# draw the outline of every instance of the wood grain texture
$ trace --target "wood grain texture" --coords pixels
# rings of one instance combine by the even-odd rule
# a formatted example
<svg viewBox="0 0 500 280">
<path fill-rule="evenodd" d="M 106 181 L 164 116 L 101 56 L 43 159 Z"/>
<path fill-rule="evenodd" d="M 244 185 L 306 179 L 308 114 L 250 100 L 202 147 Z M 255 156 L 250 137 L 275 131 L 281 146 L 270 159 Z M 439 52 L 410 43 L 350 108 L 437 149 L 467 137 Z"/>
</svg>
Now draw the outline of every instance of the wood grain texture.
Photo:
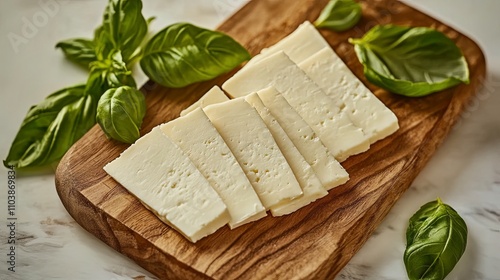
<svg viewBox="0 0 500 280">
<path fill-rule="evenodd" d="M 399 2 L 390 0 L 362 0 L 364 18 L 356 27 L 346 32 L 338 33 L 322 30 L 324 36 L 339 55 L 362 81 L 387 105 L 393 110 L 400 120 L 400 130 L 390 137 L 371 146 L 369 151 L 349 159 L 343 163 L 351 178 L 348 183 L 331 191 L 327 196 L 288 216 L 276 218 L 270 216 L 231 231 L 226 227 L 194 244 L 160 221 L 135 198 L 103 171 L 102 167 L 121 153 L 127 146 L 107 139 L 96 126 L 70 149 L 60 163 L 56 173 L 56 187 L 64 206 L 80 225 L 119 252 L 129 257 L 161 279 L 332 279 L 361 247 L 411 183 L 444 139 L 464 108 L 481 87 L 485 74 L 485 60 L 480 48 L 470 39 L 436 20 Z M 464 52 L 470 67 L 471 84 L 458 86 L 440 93 L 421 98 L 408 98 L 391 94 L 368 83 L 362 73 L 362 67 L 355 56 L 352 45 L 346 42 L 349 37 L 360 37 L 374 25 L 387 23 L 434 27 L 448 35 Z M 221 25 L 218 29 L 227 33 L 247 47 L 254 54 L 284 37 L 305 20 L 314 21 L 328 0 L 283 1 L 279 0 L 253 0 Z M 148 110 L 141 134 L 149 132 L 154 126 L 177 117 L 182 109 L 193 103 L 214 84 L 219 85 L 234 73 L 234 71 L 214 80 L 179 89 L 166 89 L 149 81 L 142 89 L 146 94 Z"/>
</svg>

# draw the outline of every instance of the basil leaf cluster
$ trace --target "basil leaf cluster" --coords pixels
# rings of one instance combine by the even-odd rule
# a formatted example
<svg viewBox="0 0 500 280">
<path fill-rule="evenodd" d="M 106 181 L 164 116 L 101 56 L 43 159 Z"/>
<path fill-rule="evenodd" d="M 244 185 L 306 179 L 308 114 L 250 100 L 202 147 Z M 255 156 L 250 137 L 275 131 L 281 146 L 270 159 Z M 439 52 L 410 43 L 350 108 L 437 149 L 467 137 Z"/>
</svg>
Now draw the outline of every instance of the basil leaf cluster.
<svg viewBox="0 0 500 280">
<path fill-rule="evenodd" d="M 140 63 L 142 69 L 150 79 L 166 87 L 179 88 L 193 83 L 212 79 L 233 69 L 251 57 L 247 50 L 229 36 L 220 32 L 213 31 L 198 27 L 188 23 L 177 23 L 167 27 L 154 36 L 145 47 L 143 56 Z"/>
<path fill-rule="evenodd" d="M 86 89 L 87 93 L 101 96 L 107 89 L 119 87 L 123 85 L 127 85 L 132 87 L 136 87 L 136 83 L 132 76 L 132 72 L 126 67 L 125 63 L 122 59 L 120 52 L 117 52 L 112 56 L 109 59 L 91 62 L 90 71 Z"/>
<path fill-rule="evenodd" d="M 433 280 L 444 279 L 453 269 L 463 254 L 466 248 L 468 231 L 465 222 L 452 207 L 444 203 L 439 199 L 428 203 L 424 205 L 410 218 L 408 227 L 406 233 L 406 249 L 404 253 L 404 261 L 409 279 L 411 280 L 424 279 Z"/>
<path fill-rule="evenodd" d="M 197 82 L 211 79 L 232 69 L 251 57 L 248 51 L 230 37 L 222 33 L 208 30 L 186 23 L 174 24 L 161 31 L 143 48 L 144 40 L 148 32 L 148 25 L 154 18 L 146 20 L 142 14 L 142 0 L 109 0 L 104 12 L 102 24 L 95 29 L 93 39 L 77 38 L 63 40 L 55 45 L 71 61 L 90 70 L 87 83 L 58 91 L 30 109 L 14 140 L 4 165 L 19 168 L 45 165 L 59 160 L 70 147 L 77 140 L 97 122 L 108 137 L 126 143 L 132 143 L 140 137 L 140 129 L 146 110 L 145 98 L 139 90 L 130 70 L 135 62 L 140 61 L 141 67 L 152 80 L 169 87 L 181 87 Z"/>
<path fill-rule="evenodd" d="M 102 99 L 108 100 L 108 98 L 100 95 L 112 89 L 124 86 L 136 88 L 137 86 L 130 70 L 134 62 L 141 55 L 141 46 L 148 31 L 148 23 L 142 14 L 142 2 L 138 0 L 110 0 L 104 11 L 102 24 L 95 30 L 93 41 L 86 40 L 87 44 L 82 46 L 80 52 L 90 52 L 89 48 L 93 46 L 94 60 L 89 62 L 81 55 L 77 57 L 71 56 L 72 60 L 80 64 L 87 63 L 90 73 L 87 83 L 86 92 Z M 99 102 L 97 110 L 97 120 L 103 131 L 109 138 L 128 143 L 135 141 L 139 136 L 138 127 L 129 123 L 126 119 L 116 117 L 112 114 L 114 126 L 107 126 L 98 113 L 110 110 L 105 102 Z M 121 94 L 113 99 L 116 104 L 117 98 L 123 98 L 123 101 L 141 102 L 131 107 L 145 108 L 144 98 L 129 98 Z M 66 46 L 65 42 L 81 42 L 77 39 L 60 42 L 58 46 Z M 121 136 L 129 129 L 129 135 L 134 135 L 134 138 L 130 137 L 125 138 Z M 70 52 L 63 48 L 67 57 Z M 115 133 L 118 126 L 121 134 Z M 140 115 L 145 115 L 141 110 Z M 73 48 L 78 47 L 74 43 Z M 134 123 L 142 123 L 142 121 Z"/>
<path fill-rule="evenodd" d="M 353 0 L 330 0 L 320 14 L 318 18 L 314 23 L 316 27 L 330 29 L 339 32 L 344 31 L 350 29 L 358 23 L 362 16 L 362 10 L 361 5 Z"/>
<path fill-rule="evenodd" d="M 359 60 L 363 65 L 365 75 L 370 82 L 387 90 L 397 94 L 413 97 L 424 96 L 456 85 L 460 83 L 469 83 L 469 72 L 467 63 L 462 53 L 453 41 L 437 30 L 425 27 L 411 27 L 392 25 L 380 25 L 374 27 L 361 38 L 348 40 L 355 45 L 355 51 Z"/>
<path fill-rule="evenodd" d="M 88 131 L 96 122 L 96 116 L 101 96 L 109 89 L 124 86 L 137 87 L 132 75 L 128 69 L 131 62 L 147 32 L 147 24 L 141 14 L 142 4 L 141 0 L 110 0 L 103 16 L 103 23 L 95 32 L 95 36 L 93 40 L 78 38 L 65 40 L 58 43 L 56 47 L 61 49 L 67 58 L 77 64 L 88 68 L 90 73 L 86 84 L 79 85 L 63 89 L 50 95 L 44 100 L 30 109 L 21 126 L 12 144 L 4 165 L 21 168 L 46 165 L 58 161 L 72 145 Z M 124 121 L 122 129 L 129 129 L 135 132 L 137 128 Z M 137 102 L 145 102 L 140 97 Z M 139 105 L 140 108 L 145 107 L 144 103 Z"/>
</svg>

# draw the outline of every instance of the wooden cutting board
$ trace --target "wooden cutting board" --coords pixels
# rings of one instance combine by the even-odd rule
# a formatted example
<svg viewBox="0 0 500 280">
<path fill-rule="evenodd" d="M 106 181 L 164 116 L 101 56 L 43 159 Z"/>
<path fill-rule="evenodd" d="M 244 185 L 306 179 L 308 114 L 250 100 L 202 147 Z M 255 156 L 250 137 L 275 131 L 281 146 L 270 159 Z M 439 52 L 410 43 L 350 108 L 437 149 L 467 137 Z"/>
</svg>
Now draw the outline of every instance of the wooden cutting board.
<svg viewBox="0 0 500 280">
<path fill-rule="evenodd" d="M 231 231 L 226 227 L 194 244 L 160 221 L 135 198 L 103 171 L 102 167 L 121 153 L 128 146 L 107 139 L 97 125 L 70 149 L 60 163 L 56 173 L 56 186 L 61 200 L 68 211 L 79 224 L 104 242 L 162 279 L 332 279 L 361 247 L 422 169 L 481 86 L 485 75 L 485 59 L 480 49 L 472 40 L 434 19 L 397 1 L 387 0 L 362 0 L 364 18 L 354 29 L 341 33 L 322 30 L 322 34 L 345 62 L 399 118 L 401 129 L 392 136 L 376 143 L 365 153 L 348 159 L 344 164 L 351 178 L 348 183 L 331 191 L 328 196 L 288 216 L 276 218 L 270 216 Z M 346 41 L 350 37 L 360 37 L 374 25 L 388 23 L 435 27 L 453 39 L 465 54 L 470 67 L 471 81 L 469 85 L 461 85 L 437 94 L 421 98 L 408 98 L 391 94 L 368 83 L 362 73 L 362 68 L 354 54 L 353 47 Z M 305 20 L 314 21 L 328 0 L 285 1 L 281 0 L 253 0 L 222 24 L 218 29 L 231 35 L 255 54 L 265 47 L 273 44 L 291 32 Z M 149 132 L 154 126 L 177 117 L 180 111 L 194 102 L 214 84 L 221 85 L 234 71 L 214 80 L 179 89 L 167 89 L 150 82 L 141 89 L 146 93 L 148 111 L 141 134 Z"/>
</svg>

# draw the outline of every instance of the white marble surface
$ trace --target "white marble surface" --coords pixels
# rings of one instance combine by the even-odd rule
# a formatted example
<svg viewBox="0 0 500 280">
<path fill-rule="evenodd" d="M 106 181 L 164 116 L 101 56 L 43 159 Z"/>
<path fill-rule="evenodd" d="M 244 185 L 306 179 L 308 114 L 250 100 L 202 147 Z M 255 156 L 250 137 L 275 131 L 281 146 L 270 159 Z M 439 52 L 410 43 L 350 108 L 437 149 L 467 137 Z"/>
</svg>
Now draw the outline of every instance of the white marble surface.
<svg viewBox="0 0 500 280">
<path fill-rule="evenodd" d="M 494 0 L 471 1 L 463 0 L 406 0 L 411 4 L 452 25 L 479 42 L 487 57 L 489 73 L 485 87 L 467 109 L 456 127 L 411 187 L 397 203 L 373 236 L 337 277 L 337 279 L 405 279 L 406 275 L 402 259 L 404 248 L 404 234 L 408 219 L 422 204 L 439 196 L 462 214 L 469 228 L 469 243 L 466 251 L 456 268 L 447 279 L 500 279 L 500 115 L 498 110 L 500 105 L 500 20 L 498 16 L 500 1 Z M 54 49 L 54 44 L 61 39 L 80 36 L 91 37 L 93 28 L 98 24 L 106 1 L 90 0 L 71 1 L 53 0 L 0 0 L 0 78 L 1 92 L 0 115 L 1 122 L 0 155 L 5 158 L 9 147 L 28 108 L 55 90 L 85 80 L 86 73 L 66 61 L 60 53 Z M 7 218 L 7 170 L 0 168 L 0 279 L 155 279 L 151 274 L 111 249 L 79 227 L 66 212 L 55 191 L 53 174 L 50 170 L 44 174 L 24 174 L 17 179 L 16 208 L 17 225 L 16 272 L 12 273 L 7 270 L 8 237 Z M 144 15 L 157 17 L 152 29 L 157 30 L 172 22 L 189 21 L 212 29 L 242 4 L 244 0 L 178 1 L 170 0 L 144 0 Z M 9 39 L 11 32 L 22 36 L 26 20 L 32 22 L 35 17 L 37 29 L 25 34 L 23 43 L 12 44 Z M 146 79 L 138 73 L 137 79 L 142 83 Z"/>
</svg>

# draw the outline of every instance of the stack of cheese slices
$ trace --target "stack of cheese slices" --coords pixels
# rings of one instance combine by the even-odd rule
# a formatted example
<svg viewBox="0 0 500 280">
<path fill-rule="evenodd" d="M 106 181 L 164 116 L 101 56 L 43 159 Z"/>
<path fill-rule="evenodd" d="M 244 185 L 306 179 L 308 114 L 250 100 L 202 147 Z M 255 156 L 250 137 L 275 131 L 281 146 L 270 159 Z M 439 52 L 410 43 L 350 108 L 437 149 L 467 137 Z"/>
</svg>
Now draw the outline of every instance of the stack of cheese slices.
<svg viewBox="0 0 500 280">
<path fill-rule="evenodd" d="M 214 87 L 197 102 L 182 112 L 180 117 L 156 127 L 133 144 L 116 159 L 104 167 L 105 171 L 138 198 L 161 219 L 194 243 L 227 224 L 233 228 L 266 216 L 268 210 L 275 216 L 286 215 L 326 195 L 330 189 L 345 183 L 350 178 L 340 163 L 350 156 L 366 151 L 372 143 L 388 136 L 398 129 L 398 121 L 395 115 L 355 77 L 311 23 L 305 22 L 292 33 L 273 46 L 263 50 L 221 86 L 231 99 L 219 87 Z"/>
</svg>

